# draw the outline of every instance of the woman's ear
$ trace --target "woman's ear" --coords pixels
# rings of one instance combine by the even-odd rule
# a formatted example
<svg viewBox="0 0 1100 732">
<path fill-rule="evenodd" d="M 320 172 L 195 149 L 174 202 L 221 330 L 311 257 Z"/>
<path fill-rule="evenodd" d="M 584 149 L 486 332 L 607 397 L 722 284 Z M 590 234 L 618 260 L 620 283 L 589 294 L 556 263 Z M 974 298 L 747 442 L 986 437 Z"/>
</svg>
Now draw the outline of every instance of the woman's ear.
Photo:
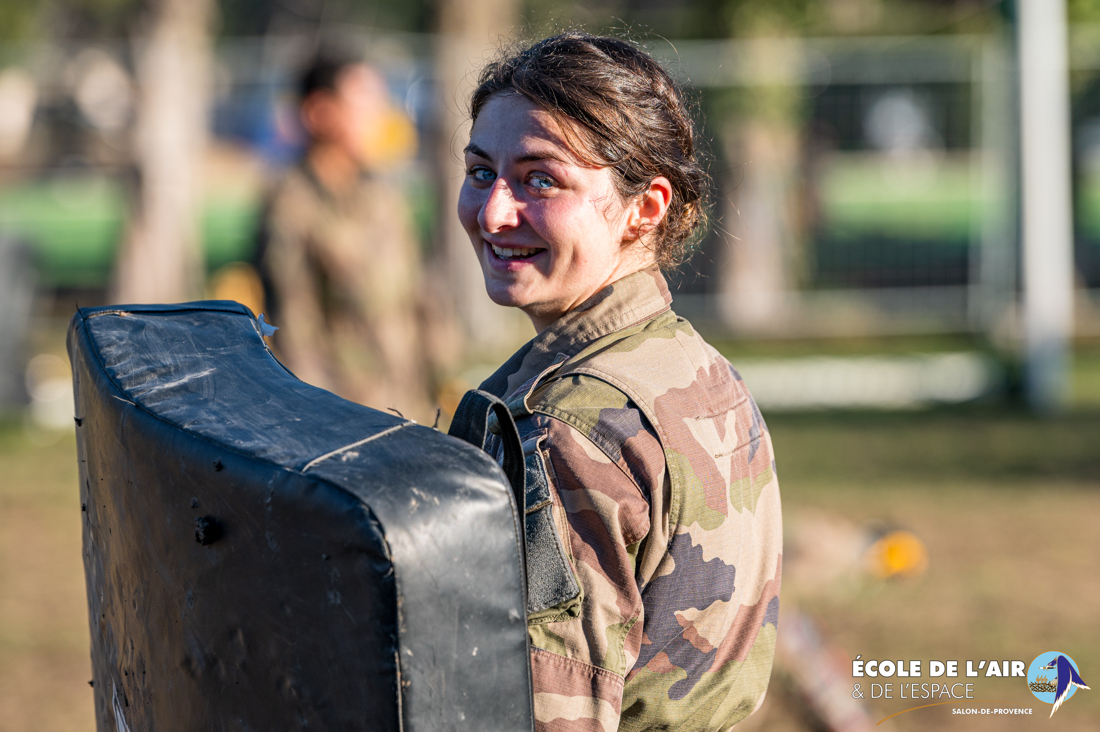
<svg viewBox="0 0 1100 732">
<path fill-rule="evenodd" d="M 667 212 L 672 196 L 672 185 L 665 176 L 657 176 L 650 182 L 649 187 L 633 200 L 628 210 L 628 217 L 626 231 L 626 240 L 631 241 L 640 240 L 657 228 Z"/>
</svg>

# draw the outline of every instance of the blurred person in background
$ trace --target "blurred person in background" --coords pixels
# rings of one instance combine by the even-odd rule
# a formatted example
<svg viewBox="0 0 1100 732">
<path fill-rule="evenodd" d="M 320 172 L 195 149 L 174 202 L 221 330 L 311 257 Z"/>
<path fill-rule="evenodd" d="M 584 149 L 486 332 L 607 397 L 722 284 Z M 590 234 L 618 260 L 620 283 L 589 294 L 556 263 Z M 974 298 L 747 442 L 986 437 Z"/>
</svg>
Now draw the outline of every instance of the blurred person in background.
<svg viewBox="0 0 1100 732">
<path fill-rule="evenodd" d="M 302 159 L 283 176 L 268 198 L 256 255 L 272 323 L 279 328 L 274 337 L 275 350 L 289 369 L 302 380 L 377 409 L 394 409 L 405 415 L 426 418 L 429 414 L 429 370 L 421 337 L 422 325 L 418 303 L 420 260 L 402 185 L 377 168 L 387 159 L 382 148 L 393 116 L 384 79 L 377 70 L 348 56 L 318 56 L 300 80 L 300 120 L 309 141 Z"/>
</svg>

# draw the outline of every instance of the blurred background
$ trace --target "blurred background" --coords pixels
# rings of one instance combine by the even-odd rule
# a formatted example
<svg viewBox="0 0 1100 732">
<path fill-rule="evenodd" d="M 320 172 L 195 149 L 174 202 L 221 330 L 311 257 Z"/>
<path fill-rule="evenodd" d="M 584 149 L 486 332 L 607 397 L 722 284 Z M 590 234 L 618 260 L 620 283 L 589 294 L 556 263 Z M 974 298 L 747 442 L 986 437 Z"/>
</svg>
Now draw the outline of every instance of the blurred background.
<svg viewBox="0 0 1100 732">
<path fill-rule="evenodd" d="M 328 190 L 314 157 L 324 131 L 307 110 L 300 77 L 319 56 L 358 62 L 373 81 L 369 119 L 358 131 L 360 183 L 388 204 L 362 226 L 362 279 L 346 285 L 317 261 L 319 341 L 297 362 L 290 339 L 274 344 L 302 377 L 375 406 L 446 424 L 457 400 L 534 333 L 524 317 L 491 305 L 453 210 L 462 175 L 466 99 L 482 64 L 511 43 L 574 27 L 626 36 L 647 46 L 685 84 L 694 103 L 714 180 L 712 220 L 692 259 L 671 277 L 676 308 L 739 368 L 759 402 L 774 437 L 786 511 L 784 604 L 776 669 L 766 704 L 746 729 L 865 730 L 907 704 L 851 699 L 850 658 L 1025 660 L 1054 648 L 1074 656 L 1086 681 L 1100 672 L 1100 534 L 1100 173 L 1100 3 L 1096 0 L 68 0 L 0 0 L 0 730 L 91 730 L 93 718 L 66 326 L 77 306 L 215 298 L 239 300 L 292 332 L 296 310 L 265 257 L 279 239 L 280 196 L 296 171 L 311 171 L 314 192 Z M 1037 709 L 1033 718 L 991 721 L 950 715 L 950 706 L 907 712 L 880 725 L 885 729 L 1030 729 L 1049 713 L 1019 681 L 979 685 L 981 697 Z M 418 376 L 405 403 L 380 404 L 356 389 L 370 374 L 332 365 L 350 360 Z M 1057 712 L 1059 729 L 1100 729 L 1100 694 L 1083 690 Z M 387 306 L 408 320 L 396 335 L 370 319 Z M 343 293 L 349 326 L 328 310 L 328 292 Z M 373 347 L 340 351 L 349 333 Z"/>
</svg>

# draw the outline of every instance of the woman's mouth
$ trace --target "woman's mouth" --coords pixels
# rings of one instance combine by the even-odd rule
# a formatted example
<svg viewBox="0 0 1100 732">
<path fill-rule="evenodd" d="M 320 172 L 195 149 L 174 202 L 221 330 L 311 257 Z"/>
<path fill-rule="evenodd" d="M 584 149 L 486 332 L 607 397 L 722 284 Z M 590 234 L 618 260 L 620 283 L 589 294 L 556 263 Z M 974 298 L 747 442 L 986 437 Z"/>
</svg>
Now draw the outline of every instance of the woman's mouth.
<svg viewBox="0 0 1100 732">
<path fill-rule="evenodd" d="M 500 259 L 507 261 L 511 261 L 528 259 L 546 250 L 542 248 L 522 247 L 502 247 L 490 242 L 490 246 L 495 256 Z"/>
</svg>

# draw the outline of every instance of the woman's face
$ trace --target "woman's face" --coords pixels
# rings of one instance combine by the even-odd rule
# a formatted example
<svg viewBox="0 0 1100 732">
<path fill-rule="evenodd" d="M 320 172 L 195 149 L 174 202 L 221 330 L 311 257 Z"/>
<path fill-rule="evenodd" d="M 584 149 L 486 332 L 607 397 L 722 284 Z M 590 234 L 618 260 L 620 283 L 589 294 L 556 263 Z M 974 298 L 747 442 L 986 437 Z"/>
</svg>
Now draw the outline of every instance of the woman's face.
<svg viewBox="0 0 1100 732">
<path fill-rule="evenodd" d="M 568 146 L 553 118 L 521 95 L 495 95 L 482 108 L 472 128 L 470 142 L 465 151 L 466 176 L 459 199 L 458 214 L 479 259 L 490 298 L 498 304 L 522 308 L 539 331 L 607 285 L 650 264 L 654 257 L 638 240 L 643 203 L 622 201 L 613 185 L 611 169 L 583 164 Z"/>
</svg>

